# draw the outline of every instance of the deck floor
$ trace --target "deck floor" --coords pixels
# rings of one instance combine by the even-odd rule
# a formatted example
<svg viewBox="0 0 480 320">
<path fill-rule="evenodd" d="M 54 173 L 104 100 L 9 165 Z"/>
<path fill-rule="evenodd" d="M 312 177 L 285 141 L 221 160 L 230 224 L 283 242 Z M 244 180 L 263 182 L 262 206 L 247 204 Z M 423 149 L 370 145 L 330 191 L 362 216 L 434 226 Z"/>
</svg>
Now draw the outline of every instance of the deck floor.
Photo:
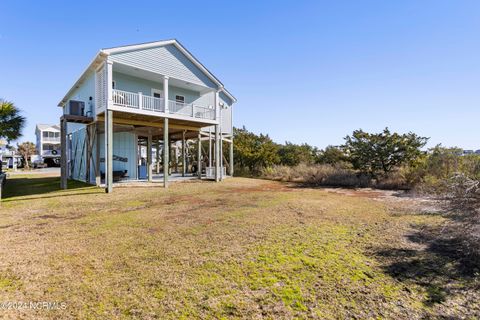
<svg viewBox="0 0 480 320">
<path fill-rule="evenodd" d="M 163 186 L 163 174 L 159 174 L 153 173 L 153 181 L 149 181 L 145 179 L 132 179 L 114 182 L 113 186 L 149 186 L 156 185 Z M 174 173 L 170 175 L 168 179 L 169 183 L 182 182 L 194 180 L 198 180 L 198 175 L 189 173 L 184 176 L 180 173 Z M 207 178 L 205 174 L 202 175 L 202 180 L 214 180 L 210 178 Z M 101 186 L 101 187 L 105 187 L 103 180 Z M 224 176 L 224 178 L 229 178 L 229 176 Z"/>
</svg>

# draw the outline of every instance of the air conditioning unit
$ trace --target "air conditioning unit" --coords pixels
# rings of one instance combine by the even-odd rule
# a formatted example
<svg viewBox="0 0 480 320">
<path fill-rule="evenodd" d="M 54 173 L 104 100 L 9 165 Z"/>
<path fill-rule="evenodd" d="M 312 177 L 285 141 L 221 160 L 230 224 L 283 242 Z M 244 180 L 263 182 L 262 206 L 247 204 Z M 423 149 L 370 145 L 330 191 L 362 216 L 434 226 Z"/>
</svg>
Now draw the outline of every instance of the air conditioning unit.
<svg viewBox="0 0 480 320">
<path fill-rule="evenodd" d="M 70 100 L 69 103 L 69 114 L 71 115 L 84 116 L 85 107 L 85 103 L 82 101 Z"/>
</svg>

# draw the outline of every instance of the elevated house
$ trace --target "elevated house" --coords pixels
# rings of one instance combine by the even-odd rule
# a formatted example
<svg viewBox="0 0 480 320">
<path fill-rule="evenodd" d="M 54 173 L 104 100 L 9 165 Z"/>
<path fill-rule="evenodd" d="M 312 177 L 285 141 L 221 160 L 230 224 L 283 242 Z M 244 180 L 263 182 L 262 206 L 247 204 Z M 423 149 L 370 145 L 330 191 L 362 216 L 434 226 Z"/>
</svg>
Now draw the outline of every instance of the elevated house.
<svg viewBox="0 0 480 320">
<path fill-rule="evenodd" d="M 232 107 L 236 100 L 225 88 L 223 84 L 182 45 L 176 39 L 117 47 L 100 50 L 86 69 L 58 105 L 64 110 L 61 119 L 61 143 L 62 147 L 61 186 L 67 188 L 67 179 L 75 179 L 105 187 L 106 192 L 111 192 L 114 182 L 133 181 L 161 181 L 166 188 L 173 174 L 220 181 L 228 174 L 233 176 L 233 142 Z M 224 145 L 229 147 L 228 153 L 222 149 Z M 172 149 L 181 150 L 172 154 Z M 180 167 L 180 172 L 173 172 Z"/>
<path fill-rule="evenodd" d="M 50 166 L 59 165 L 60 163 L 61 148 L 60 143 L 60 127 L 57 125 L 37 124 L 35 132 L 36 136 L 36 147 L 37 153 L 41 161 L 44 162 Z"/>
</svg>

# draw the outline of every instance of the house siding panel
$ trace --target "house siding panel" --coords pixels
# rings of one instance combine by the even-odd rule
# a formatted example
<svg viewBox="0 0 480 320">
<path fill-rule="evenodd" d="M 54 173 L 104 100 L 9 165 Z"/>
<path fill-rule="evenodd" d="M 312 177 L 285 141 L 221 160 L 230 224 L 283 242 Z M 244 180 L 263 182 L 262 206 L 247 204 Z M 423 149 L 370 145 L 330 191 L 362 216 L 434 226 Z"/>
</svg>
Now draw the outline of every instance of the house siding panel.
<svg viewBox="0 0 480 320">
<path fill-rule="evenodd" d="M 232 106 L 232 100 L 230 99 L 222 92 L 219 96 L 221 104 L 222 102 L 224 106 L 225 107 L 221 109 L 221 129 L 223 133 L 233 134 L 233 130 L 232 115 L 233 111 Z"/>
<path fill-rule="evenodd" d="M 95 76 L 93 71 L 85 80 L 80 86 L 80 87 L 73 92 L 69 100 L 81 101 L 85 102 L 85 112 L 91 111 L 91 115 L 93 116 L 95 111 L 94 103 L 95 99 Z M 88 100 L 91 96 L 93 100 Z M 66 106 L 68 110 L 68 101 Z"/>
<path fill-rule="evenodd" d="M 137 148 L 136 139 L 136 134 L 129 132 L 114 132 L 113 137 L 113 155 L 118 157 L 127 158 L 127 162 L 124 162 L 116 160 L 113 161 L 113 170 L 116 171 L 127 170 L 127 174 L 130 179 L 137 179 L 137 165 L 136 160 L 137 156 L 136 152 Z M 98 141 L 100 141 L 100 158 L 104 159 L 105 153 L 104 134 L 98 134 Z M 105 171 L 105 162 L 101 160 L 100 165 L 100 171 L 104 173 Z"/>
<path fill-rule="evenodd" d="M 167 45 L 165 46 L 134 51 L 124 52 L 110 55 L 110 59 L 114 62 L 129 65 L 141 69 L 164 75 L 181 80 L 200 85 L 212 88 L 217 88 L 216 84 L 197 67 L 182 53 L 173 45 Z"/>
</svg>

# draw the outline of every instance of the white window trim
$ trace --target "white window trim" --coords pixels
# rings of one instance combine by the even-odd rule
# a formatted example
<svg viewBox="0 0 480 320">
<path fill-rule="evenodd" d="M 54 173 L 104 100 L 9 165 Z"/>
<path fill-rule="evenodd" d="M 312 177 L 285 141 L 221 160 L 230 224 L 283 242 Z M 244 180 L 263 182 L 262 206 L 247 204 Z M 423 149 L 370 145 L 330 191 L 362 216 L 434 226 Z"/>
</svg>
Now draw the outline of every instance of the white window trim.
<svg viewBox="0 0 480 320">
<path fill-rule="evenodd" d="M 164 95 L 163 90 L 152 88 L 151 91 L 151 96 L 153 97 L 155 93 L 161 94 L 160 95 L 160 97 L 164 98 Z"/>
<path fill-rule="evenodd" d="M 175 96 L 175 102 L 180 103 L 186 103 L 186 101 L 185 96 L 177 94 Z M 183 99 L 183 101 L 177 101 L 177 97 L 182 97 Z"/>
</svg>

